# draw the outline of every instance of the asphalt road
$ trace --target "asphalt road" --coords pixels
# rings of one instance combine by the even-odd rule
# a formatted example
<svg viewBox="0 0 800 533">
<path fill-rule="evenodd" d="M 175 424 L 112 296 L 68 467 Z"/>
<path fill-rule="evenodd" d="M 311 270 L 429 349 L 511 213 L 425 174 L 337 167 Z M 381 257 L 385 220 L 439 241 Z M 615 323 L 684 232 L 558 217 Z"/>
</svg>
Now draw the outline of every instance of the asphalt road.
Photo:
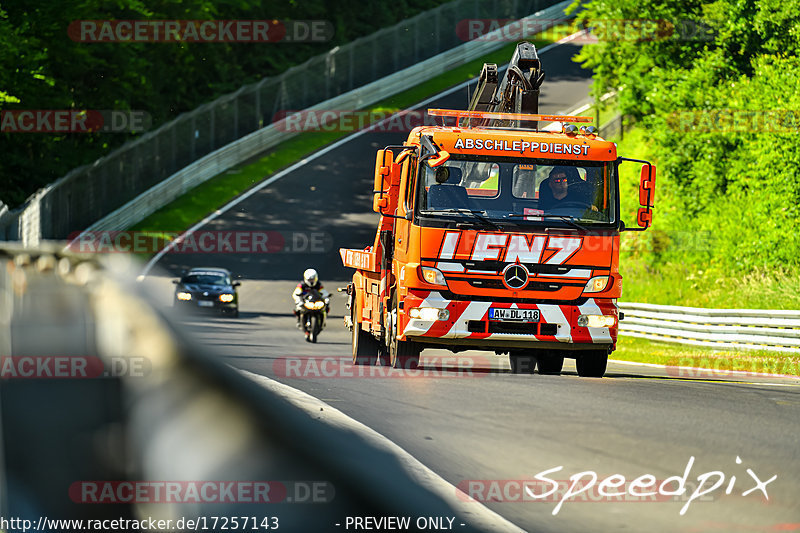
<svg viewBox="0 0 800 533">
<path fill-rule="evenodd" d="M 339 265 L 338 247 L 363 247 L 374 239 L 375 224 L 370 195 L 375 149 L 404 140 L 402 132 L 363 134 L 305 165 L 215 219 L 203 230 L 267 230 L 285 232 L 284 252 L 271 254 L 166 254 L 159 266 L 174 274 L 186 267 L 204 265 L 225 266 L 243 275 L 240 318 L 182 317 L 184 324 L 231 365 L 281 381 L 321 399 L 391 439 L 450 482 L 491 503 L 486 505 L 528 531 L 800 531 L 800 453 L 799 449 L 800 391 L 796 381 L 771 378 L 728 380 L 686 380 L 671 370 L 611 363 L 604 379 L 578 378 L 569 359 L 562 377 L 509 374 L 507 358 L 470 351 L 457 358 L 442 350 L 424 350 L 421 375 L 404 377 L 384 372 L 355 377 L 351 366 L 339 362 L 350 355 L 349 333 L 341 326 L 345 299 L 337 295 L 329 324 L 316 345 L 305 343 L 292 318 L 290 293 L 304 268 L 316 267 L 331 291 L 351 274 Z M 565 112 L 587 96 L 589 76 L 568 59 L 577 49 L 564 45 L 542 55 L 548 77 L 542 96 L 542 112 Z M 613 475 L 625 476 L 627 483 L 647 473 L 660 480 L 683 475 L 691 459 L 686 495 L 645 501 L 621 501 L 598 494 L 599 481 Z M 561 490 L 546 501 L 531 501 L 516 483 L 550 469 L 549 479 L 564 480 Z M 589 471 L 597 473 L 597 485 L 557 506 L 571 475 Z M 719 481 L 719 488 L 691 502 L 680 515 L 702 474 L 716 471 L 704 482 L 706 490 Z M 464 90 L 427 106 L 463 108 L 468 97 Z M 149 280 L 159 288 L 165 305 L 169 304 L 171 286 L 165 277 Z M 756 484 L 753 476 L 764 482 L 776 475 L 765 487 L 769 500 L 758 490 L 742 496 Z M 531 486 L 537 495 L 550 486 Z M 603 487 L 606 493 L 627 490 Z"/>
</svg>

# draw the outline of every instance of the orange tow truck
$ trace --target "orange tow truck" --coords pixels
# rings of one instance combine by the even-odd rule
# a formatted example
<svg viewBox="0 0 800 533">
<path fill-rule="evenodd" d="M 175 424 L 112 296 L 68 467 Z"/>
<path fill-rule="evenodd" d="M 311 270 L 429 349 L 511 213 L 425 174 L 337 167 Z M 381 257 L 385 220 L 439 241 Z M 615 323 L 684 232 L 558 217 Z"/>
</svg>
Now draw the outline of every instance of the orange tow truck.
<svg viewBox="0 0 800 533">
<path fill-rule="evenodd" d="M 595 128 L 575 125 L 592 121 L 590 117 L 538 115 L 538 92 L 545 75 L 532 43 L 520 43 L 500 84 L 496 65 L 486 64 L 467 111 L 430 109 L 428 114 L 452 121 L 452 125 L 416 127 L 403 144 L 378 151 L 375 165 L 373 210 L 381 215 L 373 244 L 363 249 L 339 249 L 344 266 L 357 270 L 347 288 L 349 313 L 344 322 L 351 329 L 353 364 L 362 365 L 382 364 L 410 370 L 417 367 L 422 349 L 485 350 L 509 355 L 512 372 L 559 374 L 565 357 L 575 358 L 579 376 L 603 377 L 609 355 L 615 348 L 620 314 L 616 303 L 623 284 L 618 268 L 621 231 L 643 231 L 651 225 L 656 168 L 648 162 L 618 157 L 615 144 L 598 137 Z M 642 162 L 637 227 L 627 227 L 620 218 L 618 168 L 623 161 Z M 539 129 L 538 122 L 553 122 L 549 128 Z"/>
</svg>

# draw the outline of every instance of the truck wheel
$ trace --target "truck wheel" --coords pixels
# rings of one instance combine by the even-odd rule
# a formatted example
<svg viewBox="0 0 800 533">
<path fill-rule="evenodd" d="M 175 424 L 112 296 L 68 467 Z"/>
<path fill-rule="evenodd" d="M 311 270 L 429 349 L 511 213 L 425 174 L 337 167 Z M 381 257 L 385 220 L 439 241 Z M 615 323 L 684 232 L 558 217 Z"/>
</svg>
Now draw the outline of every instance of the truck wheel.
<svg viewBox="0 0 800 533">
<path fill-rule="evenodd" d="M 391 368 L 411 370 L 418 368 L 420 353 L 420 347 L 411 341 L 404 341 L 398 340 L 398 335 L 397 326 L 398 322 L 397 317 L 397 309 L 395 305 L 390 315 L 391 326 L 388 330 L 388 349 Z"/>
<path fill-rule="evenodd" d="M 548 375 L 560 375 L 563 367 L 564 360 L 564 356 L 557 353 L 549 353 L 540 355 L 537 359 L 537 368 L 539 374 Z"/>
<path fill-rule="evenodd" d="M 353 363 L 355 365 L 372 365 L 376 364 L 379 347 L 378 341 L 370 334 L 362 330 L 359 323 L 355 321 L 354 315 L 353 320 L 352 335 L 351 339 Z"/>
<path fill-rule="evenodd" d="M 607 351 L 590 351 L 582 353 L 576 357 L 576 366 L 579 377 L 595 377 L 599 378 L 603 377 L 607 367 L 608 355 Z"/>
<path fill-rule="evenodd" d="M 509 354 L 509 360 L 511 368 L 511 372 L 515 374 L 533 374 L 536 366 L 537 360 L 536 356 L 531 355 L 529 351 L 519 350 L 518 351 L 512 350 Z"/>
</svg>

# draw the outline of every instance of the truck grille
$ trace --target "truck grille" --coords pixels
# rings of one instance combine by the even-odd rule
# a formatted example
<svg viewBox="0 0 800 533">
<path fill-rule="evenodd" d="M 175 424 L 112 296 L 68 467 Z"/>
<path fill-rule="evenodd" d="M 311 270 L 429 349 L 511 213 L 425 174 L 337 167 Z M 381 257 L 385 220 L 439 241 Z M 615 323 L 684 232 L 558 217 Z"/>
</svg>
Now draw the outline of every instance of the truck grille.
<svg viewBox="0 0 800 533">
<path fill-rule="evenodd" d="M 519 290 L 544 291 L 551 292 L 559 290 L 562 286 L 562 284 L 556 283 L 538 282 L 530 281 L 527 285 Z M 490 279 L 479 279 L 477 280 L 469 280 L 470 285 L 477 288 L 498 289 L 506 289 L 505 285 L 500 280 Z"/>
<path fill-rule="evenodd" d="M 558 324 L 501 322 L 477 320 L 471 320 L 467 322 L 467 330 L 472 333 L 487 333 L 487 324 L 488 326 L 488 333 L 506 333 L 536 335 L 536 334 L 553 336 L 557 334 L 558 330 Z"/>
</svg>

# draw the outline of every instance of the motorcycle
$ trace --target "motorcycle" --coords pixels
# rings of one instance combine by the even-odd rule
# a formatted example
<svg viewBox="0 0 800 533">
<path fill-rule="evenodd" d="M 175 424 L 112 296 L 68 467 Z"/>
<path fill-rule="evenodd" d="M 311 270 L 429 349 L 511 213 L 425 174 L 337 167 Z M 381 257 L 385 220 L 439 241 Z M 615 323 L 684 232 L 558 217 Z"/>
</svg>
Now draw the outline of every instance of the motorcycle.
<svg viewBox="0 0 800 533">
<path fill-rule="evenodd" d="M 323 296 L 319 291 L 311 290 L 303 297 L 303 302 L 300 310 L 302 328 L 305 334 L 306 341 L 316 343 L 319 334 L 324 328 L 326 324 L 326 318 L 330 308 L 329 304 L 330 300 L 330 295 Z"/>
</svg>

